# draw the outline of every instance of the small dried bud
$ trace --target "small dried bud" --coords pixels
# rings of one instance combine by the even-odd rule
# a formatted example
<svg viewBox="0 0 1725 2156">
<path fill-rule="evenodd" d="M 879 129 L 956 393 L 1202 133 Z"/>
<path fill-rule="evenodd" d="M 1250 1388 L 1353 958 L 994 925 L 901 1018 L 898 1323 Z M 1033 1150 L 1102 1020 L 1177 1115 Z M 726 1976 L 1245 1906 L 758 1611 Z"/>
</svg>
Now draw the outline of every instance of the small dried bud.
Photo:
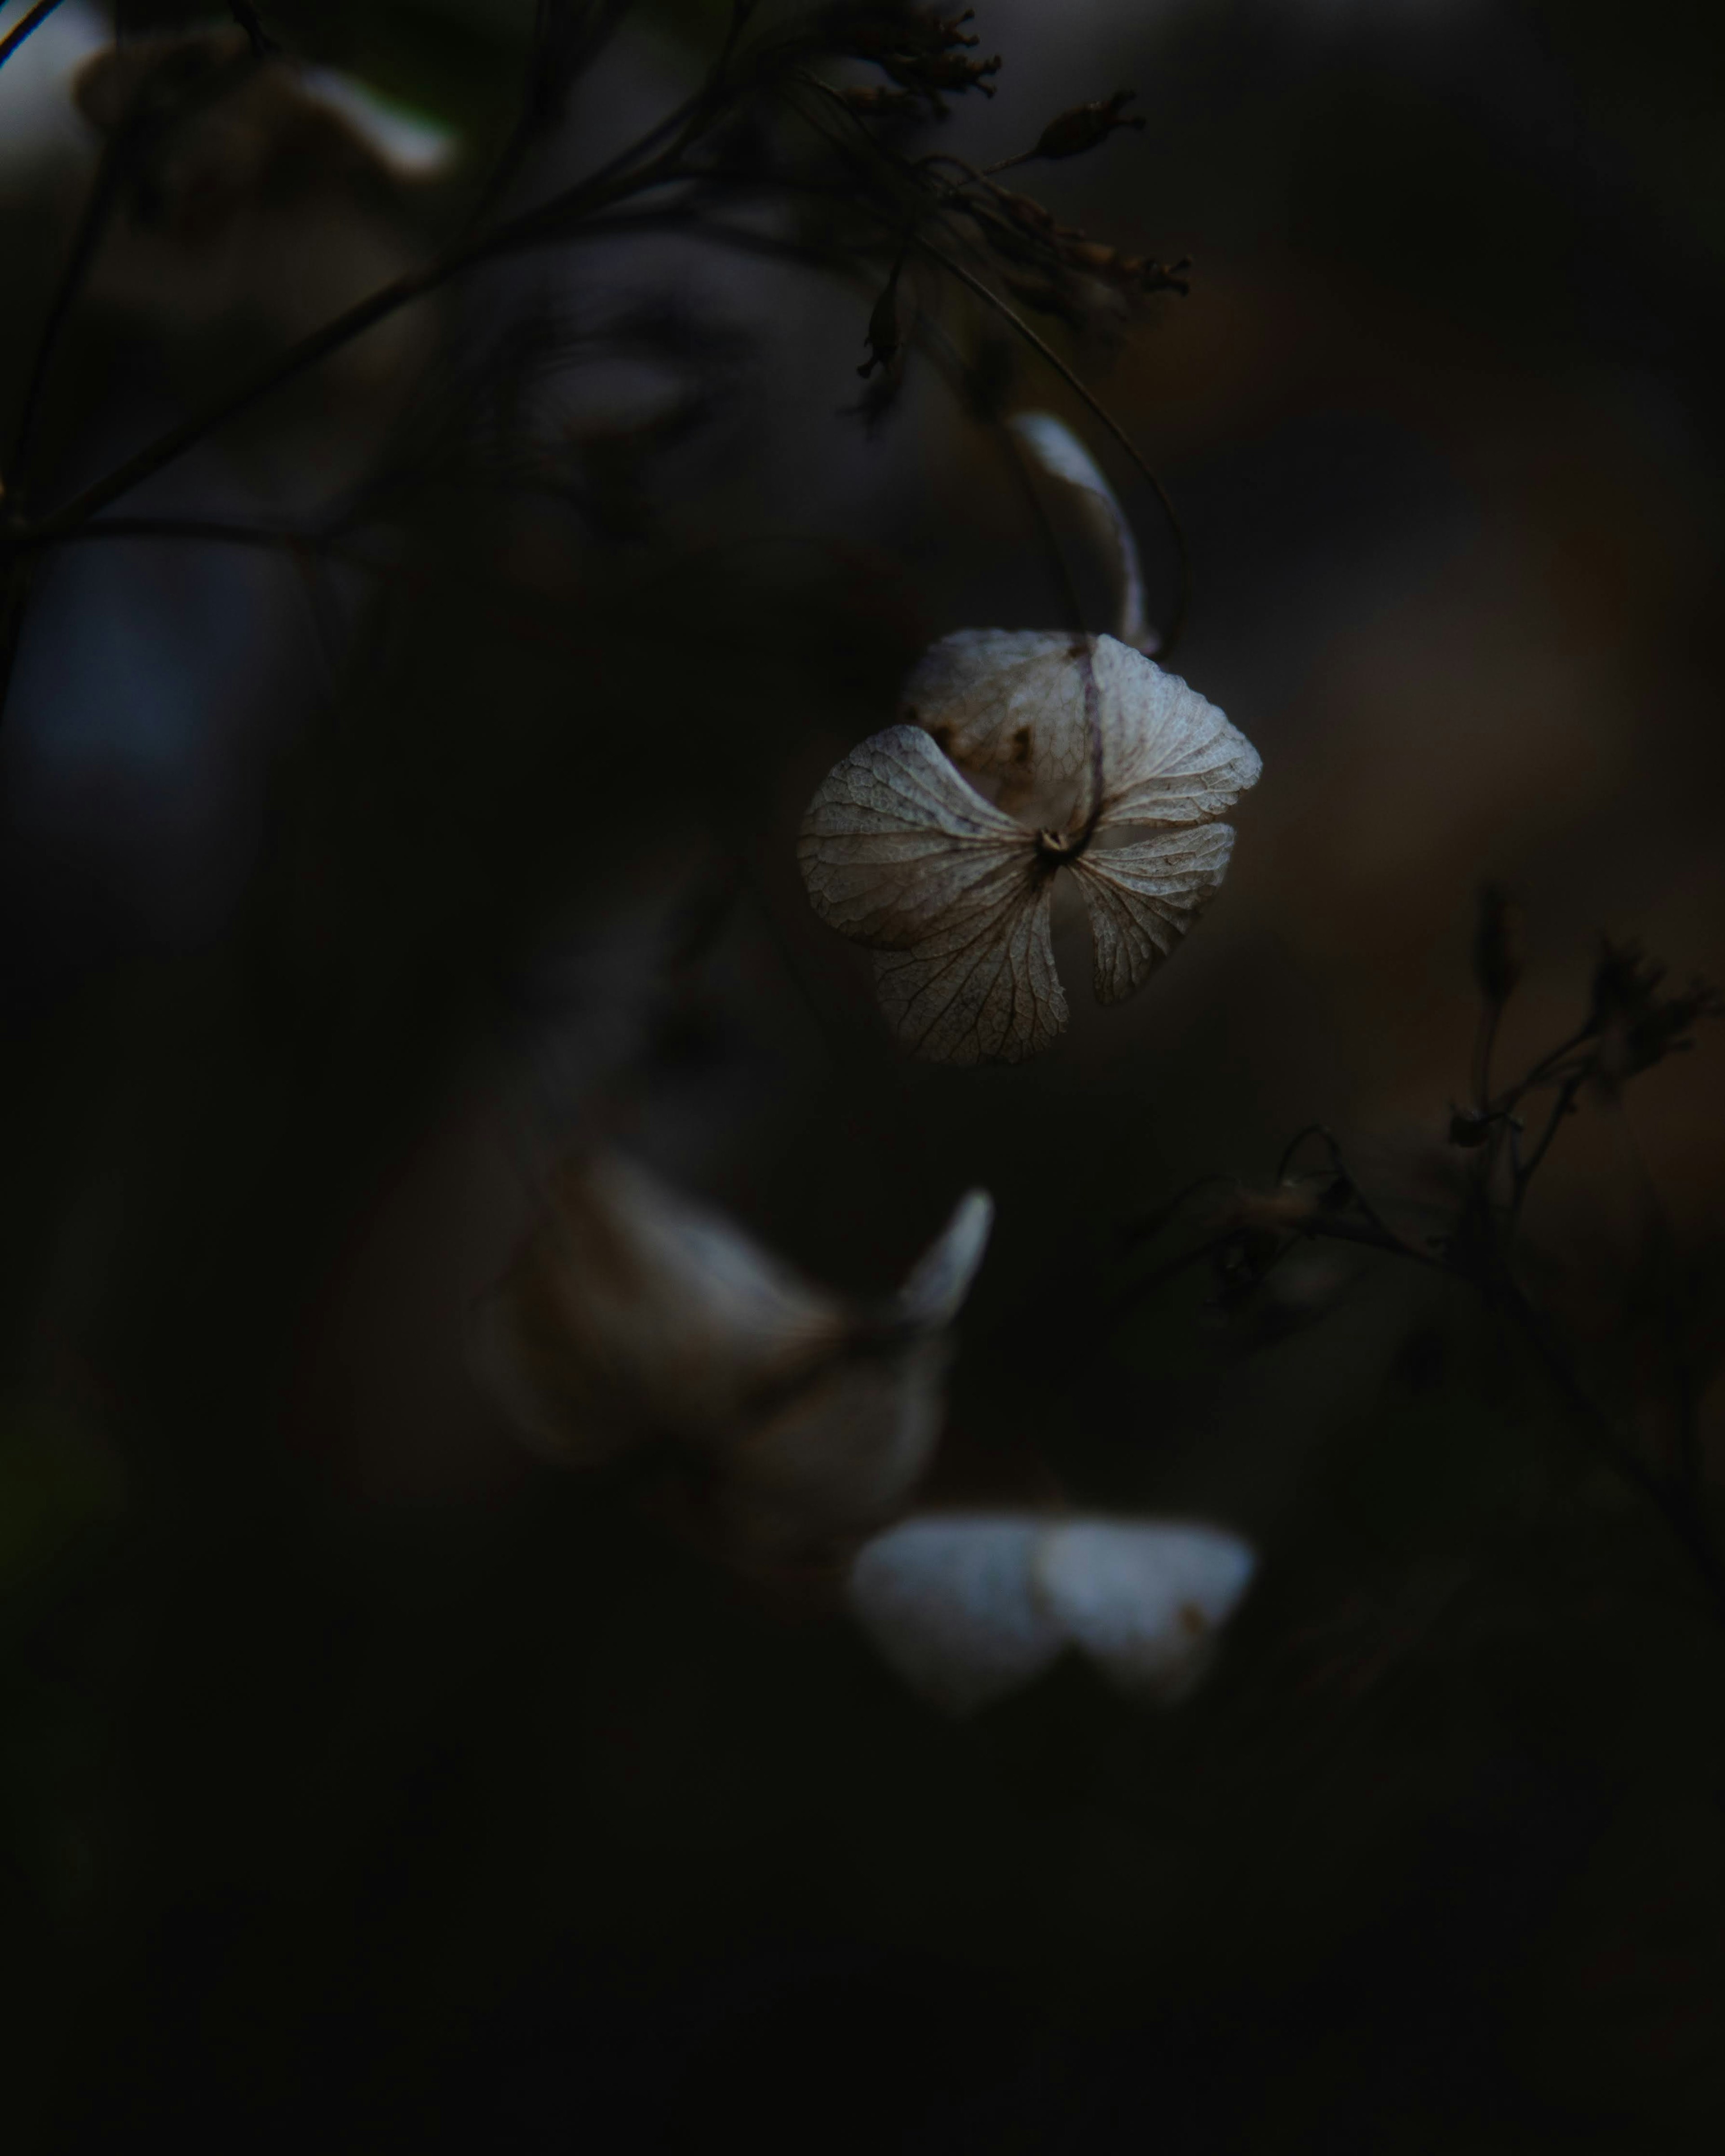
<svg viewBox="0 0 1725 2156">
<path fill-rule="evenodd" d="M 985 80 L 1000 69 L 999 56 L 980 61 L 968 56 L 979 40 L 963 29 L 973 10 L 951 18 L 938 17 L 912 8 L 891 14 L 866 8 L 834 26 L 835 49 L 880 67 L 911 99 L 920 100 L 936 117 L 947 110 L 942 92 L 960 93 L 976 87 L 992 97 L 993 87 Z"/>
<path fill-rule="evenodd" d="M 1458 1147 L 1471 1149 L 1477 1148 L 1486 1143 L 1490 1134 L 1491 1118 L 1474 1110 L 1457 1107 L 1452 1110 L 1448 1133 L 1450 1142 Z"/>
<path fill-rule="evenodd" d="M 1022 229 L 1039 238 L 1049 238 L 1056 229 L 1052 214 L 1045 206 L 1030 197 L 1001 188 L 993 197 L 993 206 L 1004 213 Z"/>
<path fill-rule="evenodd" d="M 1506 1002 L 1522 975 L 1518 913 L 1506 887 L 1494 882 L 1483 885 L 1479 895 L 1477 920 L 1472 948 L 1472 964 L 1476 982 L 1487 1003 L 1497 1006 Z"/>
<path fill-rule="evenodd" d="M 942 90 L 959 92 L 975 87 L 990 98 L 995 94 L 993 84 L 986 79 L 999 72 L 1003 62 L 999 54 L 979 62 L 957 53 L 886 54 L 878 62 L 890 78 L 908 90 L 921 90 L 937 113 L 946 110 L 938 93 Z"/>
<path fill-rule="evenodd" d="M 900 352 L 901 340 L 896 300 L 896 273 L 880 293 L 871 313 L 866 335 L 871 355 L 856 371 L 865 380 L 876 366 L 890 368 Z"/>
<path fill-rule="evenodd" d="M 1122 108 L 1136 95 L 1132 90 L 1122 90 L 1104 101 L 1078 105 L 1064 112 L 1045 127 L 1031 155 L 1038 158 L 1059 159 L 1084 154 L 1097 146 L 1115 130 L 1125 127 L 1142 129 L 1145 124 L 1142 116 L 1122 116 Z"/>
</svg>

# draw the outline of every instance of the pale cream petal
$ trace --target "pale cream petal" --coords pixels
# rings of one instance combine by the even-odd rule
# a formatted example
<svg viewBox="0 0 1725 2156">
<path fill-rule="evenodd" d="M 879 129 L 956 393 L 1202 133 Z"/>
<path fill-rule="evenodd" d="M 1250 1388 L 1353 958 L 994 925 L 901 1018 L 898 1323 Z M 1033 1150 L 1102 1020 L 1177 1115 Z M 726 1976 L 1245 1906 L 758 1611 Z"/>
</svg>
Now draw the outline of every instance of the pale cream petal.
<svg viewBox="0 0 1725 2156">
<path fill-rule="evenodd" d="M 884 1013 L 906 1050 L 926 1060 L 968 1065 L 984 1061 L 1018 1062 L 1043 1050 L 1065 1029 L 1068 1014 L 1065 996 L 1055 967 L 1050 927 L 1053 880 L 1033 853 L 1004 866 L 991 882 L 974 885 L 914 949 L 874 953 L 876 988 Z"/>
<path fill-rule="evenodd" d="M 1256 750 L 1220 711 L 1176 677 L 1111 637 L 1098 638 L 1092 660 L 1102 734 L 1103 803 L 1101 824 L 1201 823 L 1223 814 L 1260 775 L 1261 763 Z"/>
<path fill-rule="evenodd" d="M 527 1433 L 568 1457 L 602 1458 L 631 1435 L 655 1433 L 701 1441 L 726 1435 L 760 1397 L 800 1382 L 835 1352 L 855 1326 L 855 1314 L 760 1248 L 735 1223 L 671 1188 L 644 1168 L 617 1154 L 604 1154 L 572 1164 L 555 1180 L 552 1208 L 479 1317 L 481 1350 L 496 1389 Z"/>
<path fill-rule="evenodd" d="M 1028 1515 L 933 1515 L 907 1520 L 867 1543 L 855 1561 L 847 1586 L 850 1609 L 879 1653 L 911 1687 L 930 1702 L 957 1713 L 972 1711 L 1029 1682 L 1055 1661 L 1064 1643 L 1060 1625 L 1034 1591 L 1030 1562 L 1045 1524 Z"/>
<path fill-rule="evenodd" d="M 1046 411 L 1017 413 L 1007 424 L 1042 469 L 1072 491 L 1101 553 L 1109 562 L 1117 594 L 1117 635 L 1122 643 L 1141 650 L 1154 647 L 1155 639 L 1148 627 L 1142 571 L 1134 534 L 1117 497 L 1090 452 L 1065 422 Z"/>
<path fill-rule="evenodd" d="M 914 1055 L 953 1063 L 1020 1060 L 1048 1045 L 1065 1024 L 1065 999 L 1055 971 L 1049 924 L 1053 875 L 1032 834 L 980 798 L 923 731 L 899 726 L 865 742 L 839 763 L 818 790 L 803 826 L 798 855 L 813 906 L 827 922 L 872 950 L 882 1008 L 901 1041 Z"/>
<path fill-rule="evenodd" d="M 822 918 L 849 937 L 879 948 L 904 948 L 921 940 L 929 927 L 971 884 L 995 878 L 1006 861 L 1024 859 L 1034 844 L 1024 829 L 978 794 L 924 731 L 900 725 L 869 738 L 839 761 L 815 792 L 799 834 L 798 860 L 813 906 Z"/>
<path fill-rule="evenodd" d="M 1175 829 L 1119 848 L 1092 847 L 1070 865 L 1089 912 L 1094 942 L 1094 990 L 1099 1003 L 1120 1002 L 1137 990 L 1187 933 L 1199 912 L 1221 886 L 1235 836 L 1230 825 L 1209 824 L 1194 829 Z"/>
<path fill-rule="evenodd" d="M 1033 1584 L 1060 1633 L 1086 1652 L 1122 1691 L 1169 1700 L 1188 1689 L 1207 1662 L 1213 1640 L 1246 1591 L 1255 1568 L 1255 1554 L 1246 1542 L 1225 1530 L 1199 1524 L 1081 1520 L 1050 1527 L 1037 1543 L 1032 1557 Z"/>
<path fill-rule="evenodd" d="M 950 1324 L 963 1305 L 986 1251 L 994 1216 L 993 1201 L 988 1192 L 975 1188 L 963 1197 L 938 1239 L 923 1253 L 894 1300 L 893 1316 L 916 1330 L 934 1331 Z"/>
<path fill-rule="evenodd" d="M 902 718 L 925 729 L 956 764 L 992 784 L 1001 806 L 1040 828 L 1063 825 L 1082 793 L 1092 759 L 1086 689 L 1091 639 L 1068 633 L 968 629 L 945 637 L 927 652 L 906 682 L 900 706 Z"/>
</svg>

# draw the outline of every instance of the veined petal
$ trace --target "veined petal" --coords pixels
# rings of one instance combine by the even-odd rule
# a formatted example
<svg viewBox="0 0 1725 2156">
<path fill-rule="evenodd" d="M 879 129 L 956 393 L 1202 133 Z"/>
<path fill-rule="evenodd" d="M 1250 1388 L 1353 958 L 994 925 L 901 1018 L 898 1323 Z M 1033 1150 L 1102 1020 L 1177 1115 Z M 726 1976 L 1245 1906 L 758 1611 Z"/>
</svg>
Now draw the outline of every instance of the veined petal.
<svg viewBox="0 0 1725 2156">
<path fill-rule="evenodd" d="M 1223 814 L 1260 775 L 1262 763 L 1255 748 L 1221 712 L 1180 680 L 1109 636 L 1097 638 L 1092 658 L 1102 736 L 1103 800 L 1101 824 L 1196 824 Z"/>
<path fill-rule="evenodd" d="M 875 952 L 876 988 L 884 1011 L 902 1044 L 915 1055 L 959 1065 L 1024 1060 L 1050 1045 L 1067 1024 L 1067 1002 L 1055 967 L 1050 928 L 1053 882 L 1032 847 L 1003 866 L 992 883 L 973 885 L 913 948 Z"/>
<path fill-rule="evenodd" d="M 1033 834 L 981 799 L 921 728 L 899 726 L 865 742 L 838 765 L 816 793 L 799 838 L 798 858 L 814 907 L 831 925 L 873 950 L 879 994 L 891 1024 L 911 1052 L 939 1061 L 1018 1060 L 1046 1045 L 1065 1026 L 1066 1003 L 1055 970 L 1049 925 L 1052 878 Z"/>
<path fill-rule="evenodd" d="M 1094 990 L 1099 1003 L 1120 1002 L 1137 990 L 1182 939 L 1222 882 L 1235 835 L 1228 825 L 1208 824 L 1199 828 L 1172 830 L 1114 850 L 1093 847 L 1070 864 L 1089 914 L 1094 942 Z"/>
<path fill-rule="evenodd" d="M 978 795 L 922 728 L 900 725 L 869 738 L 839 762 L 815 792 L 798 838 L 798 859 L 813 906 L 824 920 L 851 938 L 883 950 L 908 948 L 971 884 L 990 884 L 1009 859 L 1027 860 L 1034 850 L 1031 834 Z"/>
<path fill-rule="evenodd" d="M 926 730 L 954 763 L 997 784 L 1001 806 L 1042 827 L 1062 824 L 1086 780 L 1091 755 L 1086 712 L 1084 665 L 1092 639 L 1068 633 L 967 629 L 942 638 L 925 654 L 906 684 L 900 709 L 906 720 Z"/>
</svg>

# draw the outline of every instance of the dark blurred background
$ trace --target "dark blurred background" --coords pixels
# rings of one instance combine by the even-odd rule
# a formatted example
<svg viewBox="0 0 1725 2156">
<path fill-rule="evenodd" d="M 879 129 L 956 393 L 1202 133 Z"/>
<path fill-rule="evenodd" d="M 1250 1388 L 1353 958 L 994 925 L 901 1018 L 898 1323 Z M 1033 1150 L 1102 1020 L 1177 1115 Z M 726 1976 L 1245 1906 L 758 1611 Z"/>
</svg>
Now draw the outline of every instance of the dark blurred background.
<svg viewBox="0 0 1725 2156">
<path fill-rule="evenodd" d="M 139 537 L 63 547 L 39 562 L 0 737 L 0 1081 L 11 1137 L 0 1435 L 0 1936 L 13 1970 L 0 2128 L 17 2148 L 336 2150 L 776 2148 L 1219 2152 L 1707 2150 L 1725 2130 L 1725 1653 L 1654 1520 L 1597 1472 L 1489 1312 L 1368 1254 L 1313 1249 L 1244 1309 L 1127 1255 L 1120 1231 L 1206 1173 L 1266 1181 L 1293 1131 L 1322 1119 L 1384 1203 L 1430 1188 L 1472 1051 L 1474 894 L 1497 878 L 1524 906 L 1527 963 L 1500 1052 L 1514 1069 L 1574 1024 L 1601 930 L 1725 977 L 1718 642 L 1725 311 L 1725 20 L 1702 8 L 1587 0 L 985 0 L 1000 94 L 956 109 L 940 146 L 1004 157 L 1065 105 L 1132 85 L 1147 126 L 1034 182 L 1063 218 L 1193 270 L 1193 292 L 1109 348 L 1071 352 L 1168 480 L 1197 569 L 1179 668 L 1264 753 L 1224 893 L 1164 976 L 1122 1009 L 1091 1004 L 1082 930 L 1061 944 L 1073 1024 L 1037 1063 L 961 1072 L 903 1063 L 875 1015 L 865 960 L 809 914 L 793 861 L 798 819 L 834 758 L 880 726 L 925 644 L 958 626 L 1060 626 L 1060 598 L 995 444 L 921 354 L 878 426 L 855 413 L 868 287 L 684 239 L 574 246 L 495 264 L 377 331 L 148 482 L 131 514 L 307 518 L 400 465 L 385 525 L 301 551 Z M 625 1485 L 538 1465 L 467 1372 L 466 1316 L 536 1213 L 545 1161 L 595 1130 L 618 1137 L 824 1281 L 884 1288 L 973 1182 L 998 1199 L 996 1239 L 965 1317 L 935 1496 L 1192 1512 L 1252 1535 L 1262 1576 L 1205 1691 L 1160 1718 L 1129 1712 L 1076 1666 L 965 1726 L 924 1712 L 832 1612 L 786 1604 L 660 1530 Z M 393 101 L 388 169 L 279 162 L 212 238 L 196 211 L 247 151 L 105 243 L 57 351 L 36 439 L 34 490 L 51 504 L 459 228 L 519 104 L 529 0 L 352 0 L 263 10 L 282 46 Z M 1617 1317 L 1654 1189 L 1695 1290 L 1703 1374 L 1725 1219 L 1718 1045 L 1706 1039 L 1564 1132 L 1528 1219 L 1549 1299 L 1611 1388 Z M 113 20 L 72 0 L 0 74 L 0 408 L 8 432 L 96 165 L 69 84 Z M 643 0 L 514 187 L 521 203 L 590 168 L 687 93 L 724 28 L 718 5 Z M 1009 404 L 1060 411 L 1110 466 L 1166 603 L 1168 551 L 1147 491 L 1058 381 L 1007 355 Z M 123 6 L 122 43 L 199 16 Z"/>
</svg>

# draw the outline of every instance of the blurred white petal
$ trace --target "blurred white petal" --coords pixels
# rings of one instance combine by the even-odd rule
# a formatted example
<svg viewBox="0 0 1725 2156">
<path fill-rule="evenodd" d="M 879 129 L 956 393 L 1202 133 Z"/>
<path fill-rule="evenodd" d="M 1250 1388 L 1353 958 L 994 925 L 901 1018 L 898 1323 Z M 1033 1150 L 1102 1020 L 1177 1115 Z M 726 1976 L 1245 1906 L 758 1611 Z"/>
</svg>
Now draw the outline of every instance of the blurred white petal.
<svg viewBox="0 0 1725 2156">
<path fill-rule="evenodd" d="M 853 1565 L 849 1584 L 850 1608 L 876 1649 L 908 1686 L 932 1703 L 955 1712 L 970 1712 L 1024 1686 L 1054 1663 L 1064 1644 L 1060 1625 L 1032 1591 L 1031 1558 L 1042 1524 L 1026 1516 L 931 1516 L 903 1522 L 865 1545 Z"/>
<path fill-rule="evenodd" d="M 963 1197 L 941 1235 L 920 1259 L 896 1297 L 896 1310 L 905 1322 L 917 1329 L 932 1330 L 950 1324 L 965 1299 L 986 1251 L 994 1216 L 993 1201 L 986 1191 L 974 1188 Z"/>
<path fill-rule="evenodd" d="M 352 75 L 331 69 L 308 66 L 300 72 L 300 85 L 308 97 L 336 114 L 384 165 L 399 178 L 424 181 L 442 176 L 459 160 L 460 139 L 449 126 L 393 101 Z"/>
<path fill-rule="evenodd" d="M 853 1563 L 847 1596 L 854 1616 L 885 1660 L 923 1697 L 956 1713 L 973 1711 L 1034 1681 L 1070 1645 L 1086 1655 L 1120 1690 L 1139 1698 L 1174 1700 L 1204 1673 L 1217 1634 L 1242 1599 L 1255 1571 L 1255 1553 L 1242 1539 L 1224 1529 L 1189 1522 L 1101 1519 L 1053 1520 L 1031 1514 L 927 1515 L 903 1522 L 867 1543 Z"/>
<path fill-rule="evenodd" d="M 1255 1563 L 1252 1551 L 1240 1537 L 1220 1529 L 1197 1524 L 1111 1521 L 1076 1521 L 1051 1527 L 1039 1543 L 1033 1561 L 1035 1581 L 1065 1637 L 1076 1644 L 1125 1691 L 1173 1698 L 1201 1672 L 1212 1636 L 1232 1613 L 1250 1583 Z"/>
</svg>

